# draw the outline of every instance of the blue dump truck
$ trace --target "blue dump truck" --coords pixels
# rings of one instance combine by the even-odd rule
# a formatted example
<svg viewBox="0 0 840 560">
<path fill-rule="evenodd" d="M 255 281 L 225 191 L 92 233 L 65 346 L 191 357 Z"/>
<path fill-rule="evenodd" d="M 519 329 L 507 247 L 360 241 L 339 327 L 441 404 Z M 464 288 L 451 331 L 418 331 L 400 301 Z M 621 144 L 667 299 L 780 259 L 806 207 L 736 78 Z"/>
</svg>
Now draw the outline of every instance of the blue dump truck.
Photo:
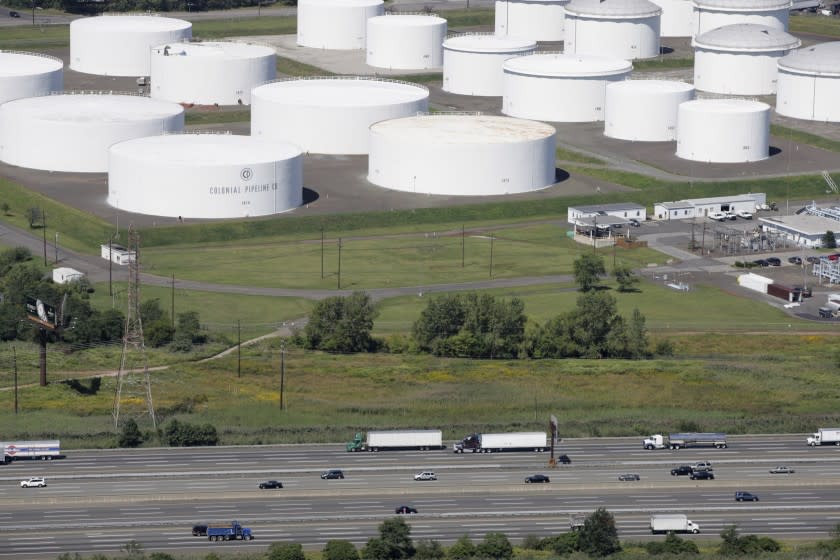
<svg viewBox="0 0 840 560">
<path fill-rule="evenodd" d="M 211 524 L 207 526 L 206 533 L 209 541 L 248 540 L 253 540 L 253 536 L 250 528 L 243 527 L 238 521 L 233 521 L 229 524 L 223 525 Z"/>
</svg>

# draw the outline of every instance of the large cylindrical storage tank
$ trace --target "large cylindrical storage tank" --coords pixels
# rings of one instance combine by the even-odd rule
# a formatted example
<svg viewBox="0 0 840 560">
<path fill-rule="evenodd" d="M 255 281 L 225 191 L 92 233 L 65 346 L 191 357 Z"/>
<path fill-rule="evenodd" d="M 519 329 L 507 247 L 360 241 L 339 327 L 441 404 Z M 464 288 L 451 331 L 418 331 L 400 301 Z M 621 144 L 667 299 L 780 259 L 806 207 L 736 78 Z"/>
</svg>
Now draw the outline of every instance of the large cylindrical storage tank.
<svg viewBox="0 0 840 560">
<path fill-rule="evenodd" d="M 840 56 L 840 42 L 828 42 L 797 50 L 778 60 L 778 77 L 776 101 L 776 112 L 787 117 L 826 122 L 840 122 Z"/>
<path fill-rule="evenodd" d="M 150 54 L 152 47 L 166 43 L 189 41 L 192 35 L 192 23 L 183 20 L 152 15 L 109 15 L 96 17 L 76 19 L 70 23 L 70 69 L 89 74 L 116 76 L 150 76 Z"/>
<path fill-rule="evenodd" d="M 694 99 L 695 91 L 693 86 L 684 82 L 657 80 L 627 80 L 606 85 L 605 124 L 605 135 L 612 138 L 633 141 L 672 141 L 676 139 L 678 108 L 681 103 Z"/>
<path fill-rule="evenodd" d="M 297 44 L 304 47 L 340 50 L 360 50 L 365 48 L 367 22 L 369 18 L 384 14 L 384 0 L 297 0 Z"/>
<path fill-rule="evenodd" d="M 659 6 L 662 10 L 660 21 L 660 37 L 690 37 L 693 33 L 693 5 L 691 0 L 650 0 Z"/>
<path fill-rule="evenodd" d="M 566 7 L 564 53 L 571 54 L 605 56 L 629 60 L 653 58 L 660 54 L 660 18 L 662 10 L 659 6 L 648 0 L 572 0 Z"/>
<path fill-rule="evenodd" d="M 456 114 L 437 114 L 416 116 L 379 122 L 370 127 L 371 140 L 368 180 L 376 185 L 394 190 L 425 194 L 479 196 L 511 194 L 539 190 L 555 183 L 556 130 L 547 124 L 499 116 Z"/>
<path fill-rule="evenodd" d="M 199 43 L 175 43 L 158 46 L 151 50 L 151 82 L 150 93 L 153 98 L 181 103 L 211 105 L 250 105 L 251 89 L 276 77 L 276 54 L 273 48 L 267 46 L 233 42 L 203 42 Z"/>
<path fill-rule="evenodd" d="M 585 122 L 602 121 L 604 117 L 605 89 L 608 83 L 626 80 L 632 69 L 632 64 L 625 60 L 604 57 L 542 53 L 508 59 L 504 64 L 502 113 L 513 117 L 558 122 Z"/>
<path fill-rule="evenodd" d="M 740 163 L 764 160 L 769 157 L 769 142 L 770 108 L 767 104 L 751 100 L 735 99 L 702 99 L 689 101 L 679 105 L 677 131 L 677 156 L 684 159 L 703 162 L 732 163 Z"/>
<path fill-rule="evenodd" d="M 21 98 L 42 96 L 63 89 L 63 61 L 58 58 L 37 53 L 0 50 L 0 104 L 12 100 Z"/>
<path fill-rule="evenodd" d="M 305 152 L 327 154 L 367 154 L 369 147 L 369 128 L 374 122 L 413 115 L 428 110 L 429 90 L 423 86 L 405 82 L 367 77 L 294 78 L 275 81 L 255 88 L 252 93 L 251 120 L 251 133 L 254 137 L 296 144 Z"/>
<path fill-rule="evenodd" d="M 789 15 L 793 0 L 693 0 L 693 37 L 711 30 L 728 25 L 743 23 L 750 23 L 769 26 L 784 31 L 788 29 Z"/>
<path fill-rule="evenodd" d="M 0 106 L 0 161 L 21 167 L 52 171 L 81 172 L 105 172 L 108 168 L 108 149 L 115 143 L 135 138 L 181 131 L 184 126 L 184 109 L 180 105 L 130 94 L 90 93 L 68 93 L 14 100 Z"/>
<path fill-rule="evenodd" d="M 450 37 L 443 44 L 443 90 L 455 94 L 482 96 L 501 96 L 503 91 L 503 63 L 510 58 L 534 53 L 538 45 L 535 40 L 501 36 L 493 34 L 467 34 Z"/>
<path fill-rule="evenodd" d="M 694 74 L 694 86 L 701 91 L 731 95 L 769 95 L 776 92 L 777 78 L 778 74 L 777 65 L 780 59 L 801 44 L 800 40 L 784 31 L 762 25 L 752 24 L 734 24 L 711 30 L 694 38 L 692 44 L 695 49 Z"/>
<path fill-rule="evenodd" d="M 439 68 L 443 65 L 443 54 L 442 45 L 447 33 L 447 20 L 433 14 L 388 14 L 368 19 L 366 64 L 374 67 L 393 69 L 416 69 Z"/>
<path fill-rule="evenodd" d="M 294 209 L 302 204 L 302 153 L 297 146 L 260 140 L 252 137 L 223 134 L 174 134 L 128 140 L 111 146 L 108 174 L 108 204 L 125 211 L 160 216 L 192 218 L 230 218 L 271 215 Z"/>
<path fill-rule="evenodd" d="M 524 38 L 539 41 L 562 41 L 564 37 L 564 30 L 565 6 L 571 0 L 495 0 L 495 34 L 504 36 Z"/>
</svg>

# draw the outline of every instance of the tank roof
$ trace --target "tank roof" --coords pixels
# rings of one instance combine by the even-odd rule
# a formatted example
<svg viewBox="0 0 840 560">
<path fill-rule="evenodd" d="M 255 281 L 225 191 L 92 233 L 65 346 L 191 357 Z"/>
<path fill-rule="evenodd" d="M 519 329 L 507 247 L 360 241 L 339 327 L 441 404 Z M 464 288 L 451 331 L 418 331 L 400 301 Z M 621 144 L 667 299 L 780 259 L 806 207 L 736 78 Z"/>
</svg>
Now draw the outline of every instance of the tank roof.
<svg viewBox="0 0 840 560">
<path fill-rule="evenodd" d="M 157 163 L 190 164 L 204 166 L 238 165 L 275 162 L 296 157 L 302 154 L 301 149 L 291 143 L 270 141 L 249 136 L 222 134 L 167 134 L 165 135 L 139 138 L 117 143 L 110 148 L 111 153 L 145 159 L 153 160 Z"/>
<path fill-rule="evenodd" d="M 789 9 L 792 5 L 792 0 L 693 0 L 693 4 L 698 7 L 724 11 L 766 11 L 782 9 Z"/>
<path fill-rule="evenodd" d="M 449 144 L 471 144 L 482 143 L 497 144 L 523 142 L 547 138 L 556 134 L 556 130 L 551 126 L 540 122 L 501 116 L 457 114 L 435 114 L 400 118 L 378 122 L 371 126 L 371 132 L 403 136 L 419 142 L 429 142 Z"/>
<path fill-rule="evenodd" d="M 90 122 L 115 123 L 167 117 L 184 113 L 183 107 L 179 104 L 136 95 L 103 93 L 61 93 L 36 97 L 26 98 L 10 101 L 3 105 L 3 109 L 29 115 L 38 120 L 62 122 Z"/>
<path fill-rule="evenodd" d="M 693 85 L 685 82 L 666 80 L 625 80 L 611 83 L 606 86 L 613 90 L 617 89 L 641 93 L 660 93 L 693 91 L 695 89 Z"/>
<path fill-rule="evenodd" d="M 749 52 L 775 51 L 795 49 L 801 45 L 801 41 L 796 37 L 782 30 L 764 25 L 748 23 L 739 23 L 716 28 L 706 32 L 694 38 L 692 44 L 696 47 Z"/>
<path fill-rule="evenodd" d="M 232 42 L 218 41 L 216 42 L 192 42 L 188 43 L 180 42 L 169 43 L 152 48 L 152 54 L 163 54 L 168 47 L 168 56 L 180 56 L 201 57 L 223 59 L 245 59 L 275 55 L 276 51 L 269 46 L 240 42 Z"/>
<path fill-rule="evenodd" d="M 815 44 L 809 47 L 799 49 L 779 59 L 778 64 L 779 68 L 801 73 L 828 76 L 840 76 L 840 41 Z"/>
<path fill-rule="evenodd" d="M 424 14 L 387 14 L 372 17 L 368 19 L 368 24 L 392 26 L 397 27 L 411 27 L 434 26 L 448 23 L 447 20 L 433 14 L 426 15 Z"/>
<path fill-rule="evenodd" d="M 589 77 L 608 76 L 625 73 L 629 73 L 632 69 L 632 64 L 628 61 L 622 59 L 590 55 L 558 54 L 537 53 L 509 59 L 504 62 L 503 69 L 512 72 L 537 76 L 556 77 Z"/>
<path fill-rule="evenodd" d="M 744 99 L 736 99 L 723 98 L 719 99 L 703 99 L 687 101 L 679 105 L 680 110 L 695 112 L 723 114 L 738 114 L 764 112 L 770 110 L 770 106 L 762 102 Z"/>
<path fill-rule="evenodd" d="M 377 6 L 385 4 L 383 0 L 298 0 L 298 5 L 320 5 L 338 7 L 360 7 Z"/>
<path fill-rule="evenodd" d="M 536 49 L 537 45 L 536 41 L 529 39 L 512 37 L 492 34 L 465 34 L 449 37 L 444 41 L 443 46 L 446 49 L 471 52 L 499 53 L 528 51 Z"/>
<path fill-rule="evenodd" d="M 0 77 L 27 76 L 51 72 L 63 69 L 63 60 L 50 56 L 34 53 L 11 51 L 0 51 Z"/>
<path fill-rule="evenodd" d="M 662 8 L 648 0 L 573 0 L 565 7 L 566 13 L 582 16 L 591 16 L 603 18 L 640 18 L 658 15 L 662 13 Z"/>
<path fill-rule="evenodd" d="M 110 32 L 161 32 L 191 29 L 192 23 L 180 19 L 150 15 L 108 15 L 87 18 L 77 19 L 71 23 L 71 27 L 78 28 L 86 28 L 106 30 Z"/>
<path fill-rule="evenodd" d="M 347 76 L 349 77 L 326 77 L 281 79 L 264 84 L 252 90 L 252 97 L 260 97 L 266 100 L 301 106 L 353 107 L 398 104 L 428 98 L 430 92 L 424 86 L 395 80 Z"/>
</svg>

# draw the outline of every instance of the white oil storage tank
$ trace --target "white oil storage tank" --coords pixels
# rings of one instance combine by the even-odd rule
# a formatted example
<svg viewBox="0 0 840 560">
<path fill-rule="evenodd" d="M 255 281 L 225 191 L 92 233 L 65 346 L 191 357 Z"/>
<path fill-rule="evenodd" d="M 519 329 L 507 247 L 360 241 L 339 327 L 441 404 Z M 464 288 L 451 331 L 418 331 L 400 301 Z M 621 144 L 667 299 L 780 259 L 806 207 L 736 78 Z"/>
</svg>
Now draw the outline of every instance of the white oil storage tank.
<svg viewBox="0 0 840 560">
<path fill-rule="evenodd" d="M 59 94 L 14 100 L 0 106 L 0 161 L 21 167 L 52 171 L 79 172 L 105 172 L 108 168 L 108 150 L 112 144 L 126 140 L 184 130 L 184 109 L 180 105 L 136 95 L 114 93 L 64 92 Z"/>
<path fill-rule="evenodd" d="M 400 13 L 373 17 L 368 20 L 367 35 L 367 51 L 366 62 L 369 66 L 392 69 L 417 69 L 440 68 L 443 64 L 443 54 L 442 45 L 447 33 L 447 21 L 437 15 L 422 13 L 412 14 Z"/>
<path fill-rule="evenodd" d="M 659 6 L 662 10 L 660 21 L 660 37 L 689 37 L 693 35 L 693 4 L 691 0 L 650 0 Z"/>
<path fill-rule="evenodd" d="M 113 76 L 150 76 L 150 52 L 152 47 L 166 43 L 189 41 L 192 35 L 192 24 L 184 20 L 153 15 L 105 15 L 103 16 L 76 19 L 70 23 L 70 68 L 76 71 L 91 74 Z"/>
<path fill-rule="evenodd" d="M 629 60 L 653 58 L 660 54 L 660 20 L 662 9 L 656 4 L 648 0 L 573 0 L 566 6 L 564 52 L 568 54 L 594 55 L 618 58 Z"/>
<path fill-rule="evenodd" d="M 757 101 L 741 99 L 698 99 L 683 103 L 679 106 L 677 130 L 677 156 L 684 159 L 703 162 L 730 163 L 743 163 L 763 160 L 769 158 L 769 143 L 770 105 Z"/>
<path fill-rule="evenodd" d="M 302 174 L 302 153 L 297 146 L 230 134 L 170 134 L 129 140 L 111 146 L 108 173 L 108 204 L 125 211 L 158 216 L 213 219 L 271 215 L 291 210 L 301 205 L 303 193 Z"/>
<path fill-rule="evenodd" d="M 778 77 L 776 101 L 776 112 L 781 115 L 794 118 L 826 122 L 840 122 L 840 46 L 840 42 L 827 42 L 794 51 L 778 61 Z"/>
<path fill-rule="evenodd" d="M 564 30 L 565 6 L 571 0 L 495 0 L 495 34 L 504 36 L 524 38 L 540 41 L 562 41 L 564 37 Z"/>
<path fill-rule="evenodd" d="M 322 49 L 345 50 L 361 50 L 365 48 L 367 19 L 384 14 L 384 0 L 297 0 L 297 42 L 298 46 Z"/>
<path fill-rule="evenodd" d="M 372 126 L 368 178 L 371 183 L 385 188 L 413 193 L 459 196 L 479 196 L 511 194 L 539 190 L 555 183 L 556 130 L 544 123 L 504 117 L 474 114 L 442 114 L 422 115 L 379 122 Z"/>
<path fill-rule="evenodd" d="M 606 88 L 605 117 L 605 125 L 604 134 L 608 137 L 631 141 L 672 141 L 676 139 L 678 108 L 681 103 L 695 99 L 695 90 L 693 86 L 685 82 L 658 80 L 628 80 L 609 84 Z"/>
<path fill-rule="evenodd" d="M 63 90 L 63 61 L 58 58 L 38 53 L 0 50 L 0 104 L 16 99 L 39 96 Z"/>
<path fill-rule="evenodd" d="M 776 92 L 778 71 L 777 66 L 779 60 L 802 43 L 799 39 L 779 29 L 762 25 L 745 23 L 729 25 L 712 30 L 695 37 L 692 42 L 695 50 L 694 71 L 694 83 L 696 88 L 701 91 L 730 95 L 769 95 Z"/>
<path fill-rule="evenodd" d="M 626 60 L 604 57 L 550 53 L 537 53 L 507 60 L 504 64 L 502 112 L 507 115 L 520 118 L 559 122 L 591 122 L 604 120 L 605 89 L 607 84 L 627 79 L 632 69 L 632 64 Z"/>
<path fill-rule="evenodd" d="M 449 37 L 443 44 L 443 90 L 455 94 L 482 96 L 501 96 L 503 88 L 503 63 L 509 58 L 535 53 L 538 44 L 534 40 L 483 33 L 471 33 Z"/>
<path fill-rule="evenodd" d="M 693 0 L 693 31 L 692 36 L 700 35 L 709 31 L 723 26 L 741 23 L 750 23 L 769 26 L 784 31 L 788 29 L 789 15 L 793 0 Z"/>
<path fill-rule="evenodd" d="M 251 89 L 276 77 L 276 54 L 273 48 L 261 45 L 236 42 L 197 42 L 193 43 L 172 43 L 154 47 L 151 52 L 151 80 L 150 95 L 154 98 L 181 103 L 209 105 L 250 105 Z"/>
<path fill-rule="evenodd" d="M 367 154 L 369 145 L 369 126 L 378 121 L 414 115 L 428 110 L 429 90 L 424 86 L 400 81 L 368 77 L 325 77 L 281 79 L 255 88 L 252 93 L 251 118 L 251 133 L 254 137 L 297 144 L 305 152 L 328 154 Z"/>
</svg>

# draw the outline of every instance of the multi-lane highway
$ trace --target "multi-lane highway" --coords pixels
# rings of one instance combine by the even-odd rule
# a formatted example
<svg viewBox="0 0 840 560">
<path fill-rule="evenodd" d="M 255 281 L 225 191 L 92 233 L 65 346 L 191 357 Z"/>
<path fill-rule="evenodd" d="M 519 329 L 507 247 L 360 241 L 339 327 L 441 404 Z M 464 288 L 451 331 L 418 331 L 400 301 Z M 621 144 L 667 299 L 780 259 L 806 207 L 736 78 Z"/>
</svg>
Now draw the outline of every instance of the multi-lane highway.
<svg viewBox="0 0 840 560">
<path fill-rule="evenodd" d="M 559 449 L 571 458 L 573 464 L 547 469 L 548 454 L 522 453 L 456 455 L 449 450 L 420 452 L 345 453 L 340 445 L 325 445 L 88 451 L 68 451 L 66 459 L 54 461 L 20 461 L 0 468 L 0 556 L 53 557 L 60 552 L 112 554 L 131 539 L 141 543 L 147 551 L 198 552 L 222 548 L 262 549 L 272 541 L 291 540 L 318 549 L 329 539 L 346 539 L 361 545 L 376 532 L 376 526 L 400 505 L 411 505 L 421 513 L 409 517 L 413 536 L 451 542 L 466 533 L 479 540 L 488 531 L 503 531 L 516 541 L 529 534 L 544 536 L 568 531 L 570 514 L 590 512 L 601 505 L 615 514 L 621 538 L 649 538 L 648 519 L 651 512 L 683 512 L 702 527 L 700 538 L 715 538 L 724 526 L 736 522 L 742 531 L 785 539 L 824 539 L 840 521 L 840 447 L 809 448 L 801 435 L 735 437 L 726 450 L 644 451 L 639 438 L 568 440 Z M 214 543 L 191 535 L 192 524 L 237 519 L 253 529 L 257 540 L 246 543 Z M 706 459 L 714 463 L 715 480 L 695 481 L 670 475 L 671 467 Z M 49 486 L 42 489 L 21 489 L 18 482 L 30 476 L 46 476 Z M 735 503 L 734 490 L 748 490 L 760 496 L 760 502 Z M 345 480 L 321 480 L 318 473 L 329 468 L 343 468 Z M 524 476 L 542 472 L 552 477 L 549 484 L 525 485 Z M 283 490 L 259 490 L 256 484 L 265 479 L 282 479 Z M 415 482 L 412 475 L 421 470 L 435 470 L 438 481 Z M 793 475 L 773 475 L 767 471 L 782 463 L 797 470 Z M 618 482 L 618 473 L 639 473 L 641 481 Z"/>
</svg>

